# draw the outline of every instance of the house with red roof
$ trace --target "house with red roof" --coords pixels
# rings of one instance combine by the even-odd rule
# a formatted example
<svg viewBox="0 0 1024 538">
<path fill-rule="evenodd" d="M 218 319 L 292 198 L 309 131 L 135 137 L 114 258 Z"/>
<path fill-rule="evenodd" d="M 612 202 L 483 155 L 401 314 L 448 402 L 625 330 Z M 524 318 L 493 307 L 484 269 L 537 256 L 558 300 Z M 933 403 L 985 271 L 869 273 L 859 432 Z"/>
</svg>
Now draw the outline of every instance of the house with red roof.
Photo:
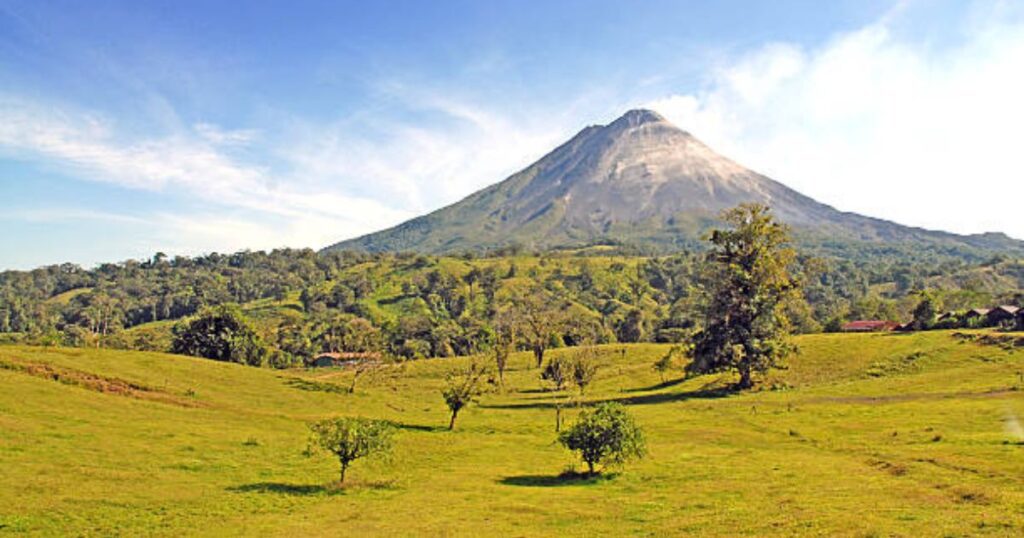
<svg viewBox="0 0 1024 538">
<path fill-rule="evenodd" d="M 893 331 L 900 327 L 900 323 L 884 320 L 855 320 L 842 325 L 840 329 L 844 332 L 880 332 Z"/>
</svg>

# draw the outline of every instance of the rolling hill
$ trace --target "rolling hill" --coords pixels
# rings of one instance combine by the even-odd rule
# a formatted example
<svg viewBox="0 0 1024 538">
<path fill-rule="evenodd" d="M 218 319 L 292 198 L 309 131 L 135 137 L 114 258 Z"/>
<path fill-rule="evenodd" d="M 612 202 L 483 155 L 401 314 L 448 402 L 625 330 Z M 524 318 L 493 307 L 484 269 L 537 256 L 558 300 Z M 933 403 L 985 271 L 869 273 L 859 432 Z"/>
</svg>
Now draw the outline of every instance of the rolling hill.
<svg viewBox="0 0 1024 538">
<path fill-rule="evenodd" d="M 539 249 L 581 246 L 604 243 L 626 243 L 664 252 L 699 246 L 702 233 L 715 224 L 720 211 L 746 201 L 768 204 L 780 219 L 793 226 L 801 243 L 838 251 L 849 245 L 896 246 L 954 252 L 990 251 L 1024 252 L 1024 243 L 997 233 L 964 236 L 903 226 L 892 222 L 844 212 L 818 202 L 718 154 L 690 134 L 650 110 L 631 110 L 608 125 L 590 126 L 527 168 L 454 204 L 388 229 L 332 245 L 324 250 L 409 251 L 436 253 L 486 249 L 516 244 Z"/>
<path fill-rule="evenodd" d="M 467 358 L 412 361 L 389 380 L 364 381 L 353 395 L 344 390 L 353 374 L 341 369 L 276 371 L 157 353 L 15 346 L 0 347 L 0 535 L 293 536 L 297 535 L 566 536 L 965 535 L 1019 536 L 1024 530 L 1024 439 L 1018 425 L 1024 411 L 1020 373 L 1024 351 L 1009 334 L 970 339 L 939 331 L 899 335 L 811 335 L 797 338 L 801 351 L 785 370 L 772 373 L 761 392 L 725 395 L 709 390 L 728 380 L 713 375 L 682 380 L 678 367 L 664 383 L 650 367 L 668 347 L 650 344 L 601 346 L 598 375 L 583 404 L 612 400 L 626 404 L 646 433 L 650 456 L 606 479 L 566 480 L 558 477 L 575 459 L 554 441 L 554 394 L 544 391 L 526 353 L 513 355 L 505 392 L 491 392 L 464 412 L 455 431 L 446 431 L 447 414 L 439 391 L 447 371 L 465 365 Z M 346 488 L 334 487 L 338 463 L 326 456 L 305 457 L 307 421 L 341 415 L 388 419 L 398 427 L 392 462 L 356 462 Z"/>
</svg>

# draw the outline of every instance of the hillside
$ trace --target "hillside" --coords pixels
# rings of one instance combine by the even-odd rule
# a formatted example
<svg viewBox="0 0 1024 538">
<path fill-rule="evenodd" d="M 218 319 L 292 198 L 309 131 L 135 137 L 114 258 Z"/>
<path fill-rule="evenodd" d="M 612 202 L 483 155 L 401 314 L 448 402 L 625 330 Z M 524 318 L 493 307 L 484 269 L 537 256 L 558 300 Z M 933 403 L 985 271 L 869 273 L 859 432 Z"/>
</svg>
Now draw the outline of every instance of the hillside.
<svg viewBox="0 0 1024 538">
<path fill-rule="evenodd" d="M 701 247 L 700 236 L 716 223 L 721 210 L 746 202 L 767 203 L 780 219 L 794 227 L 803 246 L 851 258 L 851 250 L 925 249 L 976 257 L 980 252 L 1024 252 L 1024 243 L 996 233 L 965 236 L 898 225 L 891 222 L 840 211 L 812 199 L 714 152 L 699 140 L 650 110 L 632 110 L 608 125 L 591 126 L 523 170 L 452 205 L 389 229 L 332 245 L 324 250 L 405 251 L 444 253 L 519 245 L 537 249 L 575 247 L 599 243 L 625 243 L 664 252 Z"/>
<path fill-rule="evenodd" d="M 515 355 L 507 393 L 485 395 L 480 405 L 467 409 L 454 433 L 442 429 L 448 420 L 438 391 L 444 373 L 467 359 L 426 360 L 409 363 L 393 382 L 366 383 L 352 396 L 334 389 L 352 374 L 338 370 L 281 372 L 152 353 L 0 346 L 0 494 L 0 532 L 35 535 L 441 535 L 795 535 L 1018 535 L 1024 532 L 1024 441 L 1013 427 L 1015 417 L 1024 417 L 1024 349 L 962 340 L 945 331 L 904 335 L 814 335 L 797 339 L 802 351 L 786 370 L 773 373 L 764 392 L 716 397 L 714 376 L 661 384 L 650 365 L 667 348 L 652 344 L 601 347 L 602 369 L 587 401 L 624 401 L 646 431 L 651 455 L 611 479 L 567 482 L 556 477 L 574 459 L 554 442 L 552 394 L 543 392 L 526 355 Z M 386 418 L 401 426 L 392 463 L 357 463 L 350 471 L 353 483 L 342 491 L 324 486 L 335 477 L 337 463 L 324 456 L 304 457 L 307 420 L 342 414 Z"/>
</svg>

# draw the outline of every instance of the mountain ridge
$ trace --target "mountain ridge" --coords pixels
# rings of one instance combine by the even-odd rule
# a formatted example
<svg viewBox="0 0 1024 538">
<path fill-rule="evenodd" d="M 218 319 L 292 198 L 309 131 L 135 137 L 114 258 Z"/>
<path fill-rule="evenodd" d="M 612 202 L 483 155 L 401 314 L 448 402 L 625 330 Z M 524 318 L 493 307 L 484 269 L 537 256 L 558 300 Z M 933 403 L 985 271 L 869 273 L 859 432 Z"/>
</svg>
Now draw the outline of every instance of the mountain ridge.
<svg viewBox="0 0 1024 538">
<path fill-rule="evenodd" d="M 836 210 L 717 153 L 688 132 L 673 125 L 655 111 L 634 108 L 607 125 L 590 125 L 524 169 L 455 203 L 390 228 L 334 244 L 323 250 L 399 251 L 405 250 L 436 254 L 496 248 L 517 244 L 539 249 L 574 247 L 603 243 L 627 243 L 667 252 L 699 247 L 701 234 L 717 224 L 720 211 L 746 201 L 768 204 L 779 219 L 791 226 L 798 241 L 808 244 L 852 243 L 877 246 L 898 245 L 926 248 L 1024 252 L 1024 243 L 997 232 L 963 235 L 901 225 L 890 221 Z"/>
</svg>

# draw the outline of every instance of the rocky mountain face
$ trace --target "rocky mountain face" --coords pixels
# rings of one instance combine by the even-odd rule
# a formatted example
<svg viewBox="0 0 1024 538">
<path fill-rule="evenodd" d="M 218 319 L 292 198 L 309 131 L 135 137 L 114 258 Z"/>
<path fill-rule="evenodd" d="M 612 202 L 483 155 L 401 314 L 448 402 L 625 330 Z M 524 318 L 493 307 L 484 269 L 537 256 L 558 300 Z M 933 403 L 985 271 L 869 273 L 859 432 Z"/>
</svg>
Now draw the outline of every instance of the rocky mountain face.
<svg viewBox="0 0 1024 538">
<path fill-rule="evenodd" d="M 1024 244 L 997 233 L 965 236 L 908 227 L 839 210 L 818 202 L 714 152 L 695 137 L 650 110 L 631 110 L 607 126 L 590 126 L 525 169 L 454 204 L 388 229 L 339 243 L 327 248 L 373 251 L 414 251 L 433 253 L 486 249 L 517 244 L 532 248 L 578 247 L 602 243 L 632 244 L 664 252 L 699 246 L 702 233 L 717 224 L 716 217 L 722 210 L 747 201 L 768 204 L 781 220 L 791 225 L 799 241 L 810 245 L 894 245 L 964 251 L 1021 251 Z"/>
</svg>

